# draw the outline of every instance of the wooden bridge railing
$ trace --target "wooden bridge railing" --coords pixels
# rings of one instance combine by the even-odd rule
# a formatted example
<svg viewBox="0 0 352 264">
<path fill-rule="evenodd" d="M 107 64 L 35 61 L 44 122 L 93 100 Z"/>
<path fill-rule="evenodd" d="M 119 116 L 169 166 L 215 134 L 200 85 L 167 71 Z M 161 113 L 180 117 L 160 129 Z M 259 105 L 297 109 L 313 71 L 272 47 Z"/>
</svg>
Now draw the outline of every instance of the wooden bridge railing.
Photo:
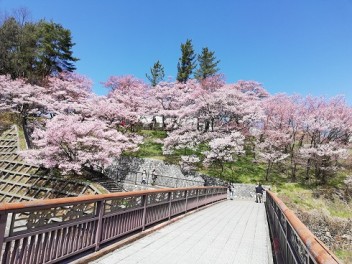
<svg viewBox="0 0 352 264">
<path fill-rule="evenodd" d="M 226 199 L 227 191 L 225 187 L 196 187 L 192 188 L 186 188 L 155 190 L 83 196 L 78 197 L 42 200 L 20 203 L 5 203 L 0 205 L 0 237 L 1 263 L 11 264 L 28 263 L 38 264 L 43 263 L 54 263 L 91 249 L 98 250 L 100 246 L 110 241 L 139 230 L 143 230 L 148 226 L 161 221 L 169 219 L 174 216 L 219 200 Z"/>
<path fill-rule="evenodd" d="M 265 204 L 273 240 L 273 245 L 274 255 L 276 258 L 276 263 L 295 264 L 336 264 L 341 263 L 335 255 L 317 238 L 310 231 L 297 217 L 276 195 L 269 191 L 267 191 Z"/>
</svg>

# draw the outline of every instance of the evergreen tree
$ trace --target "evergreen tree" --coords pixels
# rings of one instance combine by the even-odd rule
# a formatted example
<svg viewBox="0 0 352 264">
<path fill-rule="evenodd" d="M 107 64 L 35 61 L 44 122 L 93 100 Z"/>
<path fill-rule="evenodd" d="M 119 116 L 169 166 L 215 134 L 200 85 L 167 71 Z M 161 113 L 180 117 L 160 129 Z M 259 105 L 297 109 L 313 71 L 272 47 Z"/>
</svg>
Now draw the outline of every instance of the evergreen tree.
<svg viewBox="0 0 352 264">
<path fill-rule="evenodd" d="M 151 84 L 153 87 L 157 85 L 158 83 L 164 79 L 165 75 L 164 71 L 164 67 L 162 65 L 158 60 L 155 64 L 154 62 L 153 68 L 150 69 L 150 71 L 151 75 L 146 74 L 146 76 L 151 83 Z"/>
<path fill-rule="evenodd" d="M 188 39 L 187 40 L 185 44 L 181 44 L 181 49 L 182 55 L 180 59 L 179 57 L 179 61 L 177 67 L 178 68 L 177 81 L 185 83 L 191 77 L 192 73 L 196 66 L 195 59 L 196 56 L 193 48 L 192 41 Z"/>
<path fill-rule="evenodd" d="M 199 67 L 196 71 L 195 74 L 195 78 L 199 80 L 202 80 L 217 73 L 218 69 L 217 66 L 220 61 L 221 60 L 216 60 L 216 58 L 214 55 L 215 52 L 211 51 L 206 47 L 202 49 L 202 53 L 198 56 Z"/>
<path fill-rule="evenodd" d="M 74 44 L 71 39 L 71 34 L 70 30 L 64 28 L 59 24 L 52 22 L 48 22 L 43 20 L 38 23 L 39 30 L 38 43 L 38 48 L 37 69 L 38 73 L 44 78 L 52 74 L 56 74 L 60 72 L 66 71 L 73 72 L 76 68 L 73 63 L 79 59 L 72 56 L 72 48 Z"/>
<path fill-rule="evenodd" d="M 14 63 L 16 60 L 16 56 L 18 47 L 18 43 L 20 31 L 20 28 L 17 22 L 14 18 L 7 18 L 2 24 L 0 28 L 0 74 L 4 75 L 6 74 L 10 74 L 12 78 L 16 78 L 14 71 Z"/>
<path fill-rule="evenodd" d="M 13 17 L 8 17 L 0 25 L 0 74 L 9 74 L 13 79 L 21 77 L 26 79 L 31 83 L 39 83 L 43 82 L 45 78 L 63 71 L 73 72 L 76 68 L 73 63 L 79 60 L 72 56 L 72 48 L 74 44 L 71 39 L 71 32 L 60 25 L 53 22 L 48 22 L 44 20 L 37 22 L 27 22 L 23 20 L 18 21 Z"/>
</svg>

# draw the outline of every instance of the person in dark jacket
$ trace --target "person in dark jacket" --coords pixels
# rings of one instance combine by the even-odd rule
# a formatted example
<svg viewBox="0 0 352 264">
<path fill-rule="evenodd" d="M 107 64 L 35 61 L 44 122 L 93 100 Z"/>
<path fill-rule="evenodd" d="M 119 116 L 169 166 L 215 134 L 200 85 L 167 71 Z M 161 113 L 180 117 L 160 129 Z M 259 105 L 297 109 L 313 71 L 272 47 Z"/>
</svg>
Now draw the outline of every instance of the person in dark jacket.
<svg viewBox="0 0 352 264">
<path fill-rule="evenodd" d="M 255 188 L 256 194 L 256 203 L 259 203 L 257 202 L 261 203 L 263 199 L 263 193 L 265 190 L 259 182 L 258 184 Z"/>
</svg>

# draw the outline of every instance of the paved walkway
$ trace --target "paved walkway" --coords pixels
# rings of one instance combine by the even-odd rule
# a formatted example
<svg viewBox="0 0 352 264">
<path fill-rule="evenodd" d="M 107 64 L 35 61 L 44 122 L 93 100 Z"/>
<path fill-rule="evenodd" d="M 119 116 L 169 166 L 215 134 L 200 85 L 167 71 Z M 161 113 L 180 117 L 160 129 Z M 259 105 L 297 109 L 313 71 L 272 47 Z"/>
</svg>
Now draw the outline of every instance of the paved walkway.
<svg viewBox="0 0 352 264">
<path fill-rule="evenodd" d="M 224 264 L 228 263 L 245 264 L 259 264 L 272 263 L 272 255 L 269 236 L 268 225 L 266 220 L 264 204 L 258 204 L 252 201 L 232 201 L 228 200 L 205 209 L 188 216 L 145 237 L 121 248 L 91 263 L 102 264 L 134 264 L 138 263 L 145 264 L 162 264 L 166 263 L 193 264 Z"/>
</svg>

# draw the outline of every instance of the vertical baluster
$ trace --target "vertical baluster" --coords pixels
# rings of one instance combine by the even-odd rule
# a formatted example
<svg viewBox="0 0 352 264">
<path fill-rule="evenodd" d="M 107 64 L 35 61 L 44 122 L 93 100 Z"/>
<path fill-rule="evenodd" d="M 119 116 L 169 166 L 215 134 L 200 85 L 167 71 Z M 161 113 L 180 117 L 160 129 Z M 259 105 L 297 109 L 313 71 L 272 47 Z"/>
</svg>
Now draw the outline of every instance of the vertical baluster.
<svg viewBox="0 0 352 264">
<path fill-rule="evenodd" d="M 17 253 L 19 246 L 19 240 L 15 240 L 14 246 L 10 256 L 11 256 L 10 259 L 9 263 L 13 264 L 12 263 L 16 264 L 16 261 L 15 263 Z"/>
<path fill-rule="evenodd" d="M 2 256 L 2 262 L 0 263 L 4 264 L 8 264 L 9 262 L 9 261 L 11 254 L 11 250 L 12 242 L 7 242 L 5 246 L 5 249 Z"/>
<path fill-rule="evenodd" d="M 29 249 L 29 245 L 30 237 L 26 237 L 23 239 L 22 250 L 22 254 L 20 259 L 21 259 L 20 263 L 26 263 L 28 257 Z"/>
<path fill-rule="evenodd" d="M 90 237 L 94 236 L 94 240 L 93 241 L 95 242 L 96 235 L 96 231 L 94 223 L 94 221 L 89 221 L 91 222 L 87 222 L 88 228 L 87 228 L 86 245 L 87 247 L 92 245 L 91 240 L 92 242 L 92 238 Z"/>
<path fill-rule="evenodd" d="M 69 228 L 71 228 L 70 231 L 70 237 L 69 241 L 68 254 L 70 254 L 74 252 L 74 242 L 76 238 L 75 233 L 76 235 L 76 229 L 77 231 L 76 225 L 73 226 Z"/>
<path fill-rule="evenodd" d="M 102 234 L 103 232 L 101 240 L 104 238 L 107 239 L 111 238 L 113 234 L 112 229 L 114 222 L 114 216 L 112 216 L 105 218 L 103 221 L 104 229 L 103 227 Z"/>
<path fill-rule="evenodd" d="M 86 248 L 87 238 L 88 227 L 88 223 L 86 222 L 84 222 L 82 226 L 82 249 Z"/>
<path fill-rule="evenodd" d="M 55 252 L 54 257 L 55 259 L 59 257 L 61 253 L 62 243 L 63 242 L 62 239 L 63 231 L 62 229 L 58 229 L 56 235 L 56 243 L 54 244 Z"/>
<path fill-rule="evenodd" d="M 113 219 L 115 219 L 117 226 L 116 234 L 120 235 L 121 233 L 122 235 L 123 229 L 122 223 L 123 213 L 118 215 Z"/>
<path fill-rule="evenodd" d="M 82 247 L 82 236 L 83 238 L 82 232 L 83 224 L 79 224 L 78 226 L 77 224 L 78 234 L 77 232 L 77 237 L 76 246 L 75 244 L 76 251 L 80 250 Z"/>
<path fill-rule="evenodd" d="M 71 235 L 71 226 L 65 228 L 66 230 L 64 244 L 62 251 L 62 255 L 65 256 L 69 250 L 70 241 Z"/>
<path fill-rule="evenodd" d="M 43 236 L 44 238 L 42 243 L 41 252 L 39 256 L 38 263 L 44 263 L 45 261 L 45 257 L 44 259 L 46 249 L 47 247 L 48 233 L 44 233 Z"/>
<path fill-rule="evenodd" d="M 55 254 L 54 249 L 55 251 L 55 246 L 52 245 L 55 245 L 56 239 L 57 230 L 53 230 L 52 232 L 51 230 L 50 237 L 47 256 L 46 260 L 47 262 L 52 260 L 54 258 Z M 31 242 L 32 244 L 33 236 L 32 238 Z"/>
<path fill-rule="evenodd" d="M 113 217 L 114 221 L 114 224 L 112 230 L 113 236 L 116 237 L 119 235 L 119 224 L 120 226 L 119 219 L 119 215 L 117 215 Z"/>
<path fill-rule="evenodd" d="M 32 236 L 30 237 L 31 241 L 29 244 L 29 255 L 27 260 L 29 261 L 27 263 L 33 264 L 31 263 L 37 264 L 34 262 L 35 256 L 36 258 L 37 240 L 36 242 L 37 238 L 36 236 Z"/>
<path fill-rule="evenodd" d="M 143 195 L 142 199 L 143 209 L 142 224 L 142 228 L 143 232 L 145 230 L 146 220 L 147 204 L 147 195 Z"/>
</svg>

